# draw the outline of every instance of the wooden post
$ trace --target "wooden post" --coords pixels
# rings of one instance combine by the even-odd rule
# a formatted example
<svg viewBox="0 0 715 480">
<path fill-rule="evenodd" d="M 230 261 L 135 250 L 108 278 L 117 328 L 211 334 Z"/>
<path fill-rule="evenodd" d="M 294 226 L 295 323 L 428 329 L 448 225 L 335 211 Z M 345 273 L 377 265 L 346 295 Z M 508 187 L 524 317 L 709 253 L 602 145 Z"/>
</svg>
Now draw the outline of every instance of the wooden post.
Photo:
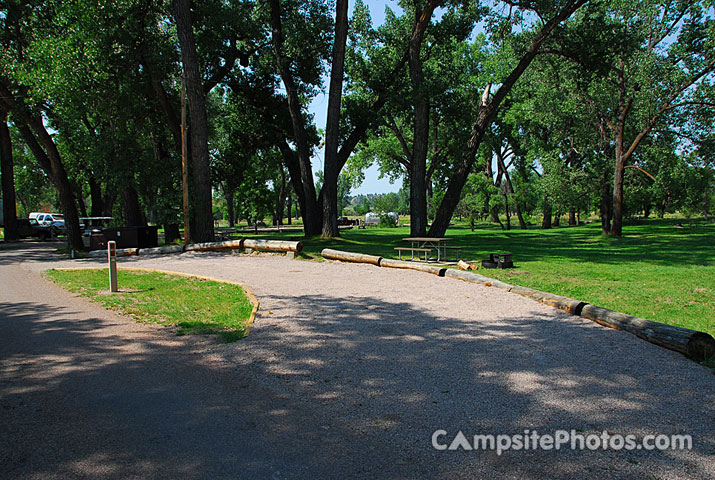
<svg viewBox="0 0 715 480">
<path fill-rule="evenodd" d="M 107 244 L 107 249 L 109 268 L 109 278 L 110 292 L 118 292 L 117 273 L 116 250 L 116 241 L 109 241 Z"/>
<path fill-rule="evenodd" d="M 182 73 L 181 92 L 181 138 L 182 172 L 182 188 L 183 204 L 184 226 L 184 243 L 187 244 L 191 243 L 189 213 L 189 198 L 188 175 L 188 156 L 186 134 L 186 88 L 184 75 Z"/>
</svg>

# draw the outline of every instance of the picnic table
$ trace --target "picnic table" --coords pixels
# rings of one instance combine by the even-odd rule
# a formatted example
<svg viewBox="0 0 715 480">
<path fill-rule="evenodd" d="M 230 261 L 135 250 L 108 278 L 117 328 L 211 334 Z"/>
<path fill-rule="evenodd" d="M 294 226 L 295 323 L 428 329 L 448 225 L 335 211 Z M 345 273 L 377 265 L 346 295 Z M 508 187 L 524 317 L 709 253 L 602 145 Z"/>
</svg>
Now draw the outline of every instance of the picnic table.
<svg viewBox="0 0 715 480">
<path fill-rule="evenodd" d="M 453 239 L 445 237 L 407 237 L 402 240 L 410 242 L 411 247 L 397 247 L 394 249 L 398 250 L 400 259 L 402 251 L 410 251 L 413 260 L 416 252 L 419 259 L 420 254 L 424 253 L 425 261 L 432 257 L 432 252 L 436 252 L 436 260 L 439 262 L 447 258 L 447 249 L 454 249 L 458 256 L 458 251 L 460 247 L 451 247 L 446 244 Z"/>
</svg>

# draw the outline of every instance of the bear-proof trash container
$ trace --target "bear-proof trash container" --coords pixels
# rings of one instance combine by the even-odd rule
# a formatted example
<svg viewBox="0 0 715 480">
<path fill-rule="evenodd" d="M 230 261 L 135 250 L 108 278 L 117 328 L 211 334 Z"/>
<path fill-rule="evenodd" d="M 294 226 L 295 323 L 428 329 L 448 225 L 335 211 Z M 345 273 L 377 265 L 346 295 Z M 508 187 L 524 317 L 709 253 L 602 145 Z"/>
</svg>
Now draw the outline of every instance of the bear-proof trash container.
<svg viewBox="0 0 715 480">
<path fill-rule="evenodd" d="M 105 237 L 107 241 L 115 241 L 118 249 L 131 248 L 152 248 L 158 246 L 158 226 L 137 226 L 135 227 L 114 227 L 102 229 L 102 233 Z"/>
</svg>

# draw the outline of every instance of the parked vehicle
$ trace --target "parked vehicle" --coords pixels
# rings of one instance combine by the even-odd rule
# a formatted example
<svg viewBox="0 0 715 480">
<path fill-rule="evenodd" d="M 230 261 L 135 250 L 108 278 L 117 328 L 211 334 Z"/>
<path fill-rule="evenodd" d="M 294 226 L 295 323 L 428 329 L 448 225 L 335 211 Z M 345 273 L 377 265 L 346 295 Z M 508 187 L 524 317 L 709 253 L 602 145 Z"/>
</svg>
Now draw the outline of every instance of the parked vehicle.
<svg viewBox="0 0 715 480">
<path fill-rule="evenodd" d="M 378 213 L 374 212 L 370 212 L 365 215 L 365 226 L 371 225 L 375 226 L 380 224 L 380 217 L 385 215 L 393 219 L 395 223 L 395 225 L 399 225 L 399 215 L 395 212 L 380 212 Z"/>
<path fill-rule="evenodd" d="M 368 226 L 372 225 L 375 226 L 379 225 L 380 219 L 380 217 L 378 213 L 372 212 L 368 212 L 365 216 L 364 225 Z"/>
<path fill-rule="evenodd" d="M 50 240 L 53 236 L 53 231 L 51 225 L 47 225 L 39 224 L 34 218 L 30 219 L 18 218 L 18 233 L 19 238 L 24 238 L 35 237 L 41 240 Z"/>
<path fill-rule="evenodd" d="M 62 214 L 56 213 L 31 212 L 28 219 L 34 219 L 40 224 L 44 224 L 49 225 L 55 222 L 61 222 L 62 226 L 64 226 L 64 218 Z"/>
</svg>

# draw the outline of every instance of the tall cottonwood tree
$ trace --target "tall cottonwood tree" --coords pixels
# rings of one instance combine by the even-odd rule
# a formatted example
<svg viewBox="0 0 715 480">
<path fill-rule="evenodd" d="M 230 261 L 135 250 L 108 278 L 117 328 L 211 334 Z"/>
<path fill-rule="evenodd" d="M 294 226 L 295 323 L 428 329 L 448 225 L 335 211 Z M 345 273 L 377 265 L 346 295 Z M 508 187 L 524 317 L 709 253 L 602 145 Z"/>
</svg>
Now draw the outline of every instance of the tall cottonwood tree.
<svg viewBox="0 0 715 480">
<path fill-rule="evenodd" d="M 430 98 L 424 84 L 423 59 L 421 53 L 426 30 L 431 23 L 432 16 L 436 7 L 444 2 L 440 0 L 428 0 L 422 9 L 416 8 L 414 12 L 415 17 L 413 30 L 408 45 L 408 64 L 413 96 L 414 119 L 413 128 L 413 143 L 410 167 L 410 218 L 412 235 L 421 235 L 426 232 L 427 222 L 426 184 L 425 179 L 429 140 Z"/>
<path fill-rule="evenodd" d="M 19 239 L 16 205 L 15 185 L 14 178 L 14 168 L 12 144 L 8 122 L 8 111 L 0 108 L 0 174 L 2 178 L 3 213 L 4 223 L 4 235 L 5 241 L 14 241 Z"/>
<path fill-rule="evenodd" d="M 620 52 L 614 57 L 615 62 L 606 78 L 614 86 L 617 93 L 617 106 L 606 121 L 615 141 L 615 158 L 613 196 L 613 220 L 609 234 L 616 236 L 622 235 L 624 208 L 624 179 L 625 169 L 639 146 L 666 117 L 674 118 L 670 114 L 697 101 L 693 96 L 696 84 L 704 80 L 712 82 L 715 69 L 715 38 L 708 34 L 708 29 L 712 30 L 714 21 L 708 18 L 702 3 L 671 1 L 661 2 L 641 1 L 643 2 L 618 4 L 614 15 L 629 35 L 641 40 L 635 52 Z"/>
<path fill-rule="evenodd" d="M 70 246 L 76 249 L 82 249 L 83 245 L 75 197 L 59 150 L 43 119 L 47 111 L 47 103 L 38 90 L 23 80 L 34 81 L 32 73 L 35 63 L 41 59 L 31 57 L 30 44 L 53 33 L 51 9 L 34 8 L 25 2 L 11 2 L 0 19 L 0 55 L 3 59 L 0 69 L 0 110 L 11 112 L 13 121 L 39 164 L 48 176 L 57 191 L 61 209 L 64 215 Z"/>
<path fill-rule="evenodd" d="M 190 0 L 173 0 L 173 9 L 181 50 L 181 54 L 189 108 L 191 145 L 191 158 L 193 191 L 191 236 L 193 241 L 202 242 L 210 242 L 214 239 L 212 204 L 212 197 L 208 140 L 208 122 L 206 108 L 206 102 L 202 79 L 200 74 L 196 49 L 196 42 L 191 21 Z"/>
<path fill-rule="evenodd" d="M 340 173 L 338 158 L 340 113 L 341 109 L 345 58 L 348 27 L 348 0 L 336 0 L 335 36 L 333 44 L 331 71 L 328 98 L 328 108 L 326 124 L 324 161 L 324 182 L 321 190 L 322 202 L 322 235 L 326 237 L 334 237 L 339 235 L 337 223 L 338 209 L 338 177 Z"/>
<path fill-rule="evenodd" d="M 267 0 L 270 11 L 271 38 L 277 69 L 285 88 L 288 106 L 291 118 L 303 193 L 303 217 L 305 236 L 319 235 L 322 230 L 321 213 L 317 199 L 311 164 L 312 151 L 309 144 L 306 133 L 306 120 L 303 113 L 298 82 L 292 70 L 291 59 L 286 53 L 286 36 L 284 30 L 284 11 L 280 0 Z"/>
<path fill-rule="evenodd" d="M 581 7 L 586 4 L 589 0 L 570 0 L 562 2 L 544 4 L 540 2 L 528 2 L 524 4 L 526 8 L 532 7 L 540 19 L 549 19 L 538 22 L 534 32 L 525 37 L 530 39 L 518 60 L 509 73 L 499 84 L 497 91 L 492 96 L 491 85 L 487 86 L 479 102 L 476 122 L 473 128 L 471 138 L 468 144 L 468 148 L 456 165 L 452 174 L 442 201 L 437 211 L 434 221 L 429 230 L 429 235 L 438 237 L 444 235 L 460 199 L 462 190 L 474 163 L 477 152 L 487 131 L 504 100 L 516 83 L 540 52 L 540 50 L 553 31 Z"/>
<path fill-rule="evenodd" d="M 707 12 L 706 3 L 695 1 L 683 2 L 675 0 L 641 0 L 637 2 L 618 1 L 595 3 L 589 15 L 576 16 L 554 47 L 546 49 L 546 53 L 559 55 L 572 62 L 574 67 L 564 70 L 575 86 L 568 94 L 574 95 L 591 110 L 593 124 L 602 138 L 602 149 L 612 162 L 612 184 L 609 190 L 603 189 L 601 207 L 603 233 L 616 236 L 622 235 L 624 212 L 624 188 L 626 167 L 633 166 L 637 151 L 653 132 L 660 130 L 680 130 L 681 126 L 690 122 L 687 118 L 689 108 L 702 102 L 696 93 L 700 87 L 713 82 L 715 71 L 714 39 L 712 33 L 714 22 Z"/>
</svg>

